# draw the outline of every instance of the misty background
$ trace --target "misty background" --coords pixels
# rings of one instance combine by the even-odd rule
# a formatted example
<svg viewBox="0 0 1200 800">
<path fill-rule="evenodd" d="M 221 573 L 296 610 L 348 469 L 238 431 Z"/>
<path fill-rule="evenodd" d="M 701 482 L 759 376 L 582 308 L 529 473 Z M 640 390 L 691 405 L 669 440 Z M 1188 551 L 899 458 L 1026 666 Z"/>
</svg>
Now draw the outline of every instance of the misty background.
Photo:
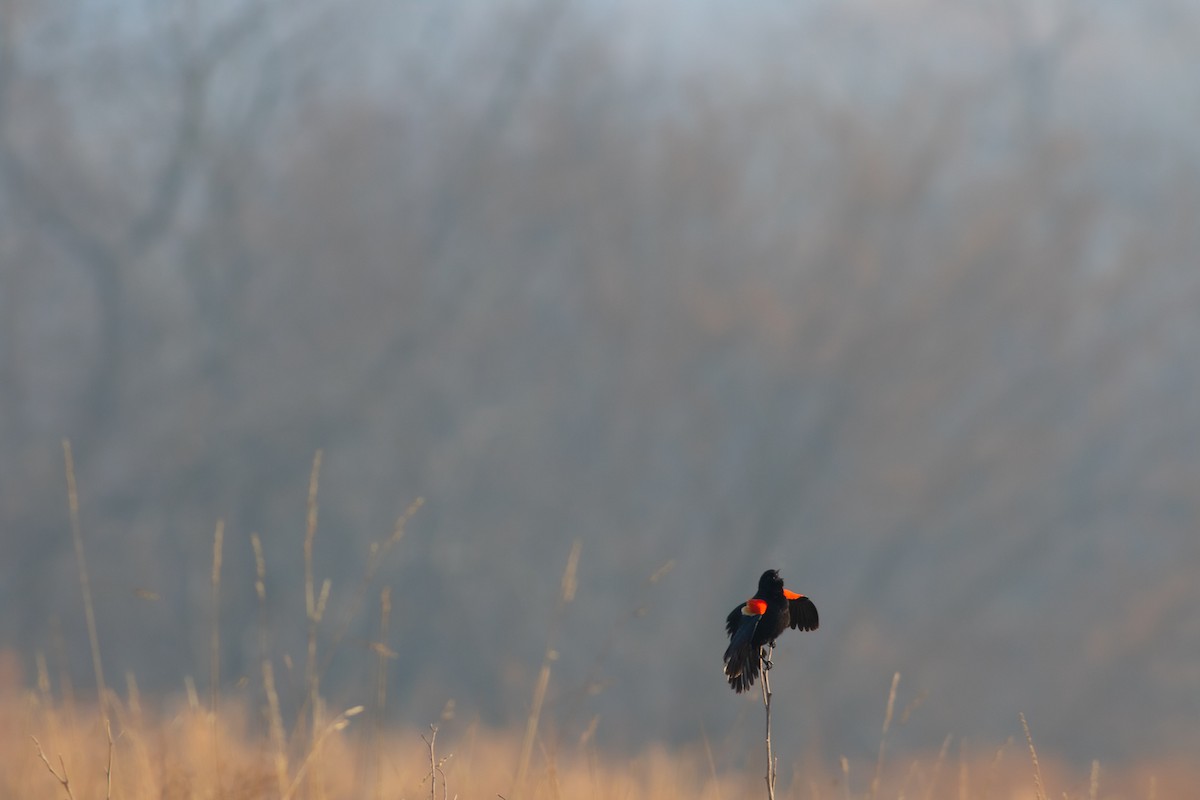
<svg viewBox="0 0 1200 800">
<path fill-rule="evenodd" d="M 199 2 L 2 0 L 0 29 L 0 646 L 18 652 L 32 683 L 36 653 L 86 693 L 92 672 L 68 516 L 61 439 L 71 438 L 102 653 L 112 686 L 132 671 L 143 692 L 179 693 L 186 675 L 207 686 L 213 526 L 225 520 L 221 671 L 229 693 L 262 704 L 252 533 L 265 545 L 270 644 L 287 704 L 303 699 L 305 513 L 313 453 L 323 449 L 315 575 L 332 583 L 323 647 L 345 614 L 353 619 L 324 684 L 331 697 L 358 703 L 371 680 L 380 588 L 392 587 L 390 723 L 423 727 L 453 698 L 458 722 L 523 723 L 573 541 L 581 540 L 577 598 L 563 610 L 545 725 L 572 743 L 598 714 L 597 742 L 620 751 L 654 740 L 752 748 L 762 709 L 729 691 L 721 673 L 724 616 L 771 566 L 820 607 L 821 631 L 781 638 L 774 675 L 777 753 L 873 754 L 893 672 L 902 672 L 898 706 L 912 706 L 891 747 L 937 750 L 946 735 L 983 748 L 1020 734 L 1017 712 L 1026 712 L 1041 749 L 1075 758 L 1134 759 L 1200 747 L 1200 263 L 1200 8 L 1193 3 L 1011 0 L 865 2 L 270 0 Z M 371 549 L 418 496 L 424 500 L 358 608 L 352 602 Z"/>
</svg>

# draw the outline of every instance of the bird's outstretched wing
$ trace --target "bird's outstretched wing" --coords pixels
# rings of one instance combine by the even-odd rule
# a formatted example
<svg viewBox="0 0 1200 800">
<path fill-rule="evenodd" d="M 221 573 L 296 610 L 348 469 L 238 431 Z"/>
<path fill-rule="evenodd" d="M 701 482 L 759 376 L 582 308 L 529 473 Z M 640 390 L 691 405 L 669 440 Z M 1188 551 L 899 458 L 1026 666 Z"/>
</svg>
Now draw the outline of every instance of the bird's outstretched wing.
<svg viewBox="0 0 1200 800">
<path fill-rule="evenodd" d="M 819 626 L 819 617 L 817 609 L 810 599 L 806 596 L 785 590 L 785 596 L 788 600 L 789 604 L 790 628 L 805 631 L 817 630 Z"/>
</svg>

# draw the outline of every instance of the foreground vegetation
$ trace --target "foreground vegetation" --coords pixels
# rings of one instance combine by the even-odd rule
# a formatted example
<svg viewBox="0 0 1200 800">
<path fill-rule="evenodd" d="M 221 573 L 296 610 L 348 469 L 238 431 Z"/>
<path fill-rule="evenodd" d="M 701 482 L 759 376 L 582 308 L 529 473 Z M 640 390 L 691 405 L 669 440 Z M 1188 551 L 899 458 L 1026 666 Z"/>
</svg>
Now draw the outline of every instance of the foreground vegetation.
<svg viewBox="0 0 1200 800">
<path fill-rule="evenodd" d="M 349 718 L 335 714 L 315 736 L 301 736 L 282 751 L 243 704 L 230 701 L 215 712 L 185 699 L 165 713 L 151 713 L 135 696 L 110 703 L 111 741 L 96 707 L 56 702 L 43 688 L 22 692 L 7 686 L 0 715 L 13 722 L 0 730 L 0 795 L 12 798 L 164 798 L 496 798 L 740 798 L 765 796 L 762 774 L 750 763 L 742 770 L 718 774 L 703 747 L 687 749 L 648 748 L 630 758 L 605 755 L 587 742 L 540 741 L 524 788 L 514 786 L 521 749 L 521 732 L 489 730 L 477 723 L 442 720 L 436 739 L 429 730 L 382 730 L 367 711 Z M 990 753 L 952 755 L 947 751 L 915 759 L 845 761 L 824 765 L 782 764 L 778 797 L 811 800 L 853 798 L 996 799 L 1043 798 L 1174 798 L 1190 796 L 1200 772 L 1196 765 L 1160 763 L 1113 770 L 1095 764 L 1090 774 L 1074 772 L 1042 756 L 1035 763 L 1025 742 L 1017 738 Z"/>
<path fill-rule="evenodd" d="M 332 707 L 320 690 L 326 663 L 317 647 L 331 588 L 327 580 L 318 590 L 313 575 L 313 542 L 317 527 L 317 491 L 321 452 L 313 460 L 303 552 L 308 649 L 303 665 L 271 654 L 266 612 L 266 564 L 258 537 L 253 535 L 262 655 L 259 674 L 226 686 L 220 681 L 220 619 L 224 526 L 218 522 L 213 540 L 211 571 L 211 659 L 206 693 L 188 676 L 183 697 L 142 697 L 135 675 L 126 673 L 123 691 L 114 690 L 104 677 L 79 514 L 71 447 L 64 441 L 70 519 L 92 649 L 95 690 L 76 690 L 65 663 L 51 664 L 40 651 L 31 657 L 0 651 L 0 732 L 0 798 L 238 799 L 479 797 L 526 798 L 740 798 L 766 795 L 759 748 L 742 765 L 715 751 L 701 730 L 702 745 L 671 747 L 654 743 L 631 755 L 607 752 L 594 743 L 595 721 L 576 739 L 560 735 L 541 717 L 556 654 L 553 632 L 532 689 L 529 715 L 522 730 L 495 730 L 456 714 L 452 700 L 429 727 L 402 729 L 389 724 L 387 662 L 396 655 L 389 647 L 390 589 L 379 591 L 379 630 L 367 651 L 375 662 L 375 683 L 363 692 L 369 706 Z M 949 736 L 937 754 L 897 757 L 889 739 L 899 679 L 895 674 L 887 703 L 878 752 L 831 760 L 778 751 L 778 798 L 956 798 L 1035 798 L 1165 798 L 1189 796 L 1200 778 L 1200 765 L 1180 760 L 1106 768 L 1095 762 L 1084 773 L 1038 754 L 1023 714 L 1017 735 L 992 750 L 970 750 Z M 422 505 L 419 499 L 398 519 L 391 536 L 372 547 L 358 595 L 366 597 L 382 557 L 403 537 L 406 524 Z M 559 612 L 574 599 L 580 547 L 575 543 L 562 576 Z M 276 689 L 277 663 L 293 686 L 302 675 L 304 691 L 299 707 L 283 707 Z M 335 650 L 346 631 L 334 630 L 324 640 Z"/>
</svg>

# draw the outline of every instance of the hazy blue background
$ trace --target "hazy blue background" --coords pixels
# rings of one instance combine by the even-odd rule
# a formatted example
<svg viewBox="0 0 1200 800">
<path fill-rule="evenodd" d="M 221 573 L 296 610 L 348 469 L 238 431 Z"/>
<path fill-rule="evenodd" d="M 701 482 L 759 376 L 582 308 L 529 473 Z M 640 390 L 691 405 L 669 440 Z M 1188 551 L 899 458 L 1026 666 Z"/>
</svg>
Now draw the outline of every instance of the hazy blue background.
<svg viewBox="0 0 1200 800">
<path fill-rule="evenodd" d="M 426 501 L 381 569 L 334 659 L 325 685 L 336 699 L 364 700 L 379 588 L 392 586 L 392 721 L 423 726 L 453 697 L 458 720 L 510 726 L 524 720 L 568 552 L 581 539 L 578 596 L 563 614 L 546 727 L 571 743 L 599 713 L 598 741 L 617 750 L 655 739 L 752 745 L 760 711 L 728 690 L 721 675 L 722 618 L 771 566 L 819 604 L 822 630 L 783 638 L 776 662 L 778 748 L 830 758 L 874 752 L 892 672 L 901 671 L 900 705 L 916 703 L 892 746 L 936 749 L 948 733 L 984 748 L 1017 734 L 1024 710 L 1044 751 L 1115 761 L 1200 747 L 1200 44 L 1200 6 L 1187 2 L 832 2 L 284 1 L 191 3 L 3 0 L 0 33 L 0 646 L 18 650 L 31 677 L 38 651 L 85 692 L 92 676 L 68 521 L 60 438 L 72 438 L 105 667 L 115 687 L 132 670 L 144 691 L 178 692 L 186 674 L 207 685 L 212 528 L 226 520 L 221 669 L 230 693 L 261 704 L 251 532 L 265 542 L 271 647 L 290 704 L 302 696 L 302 664 L 305 498 L 313 452 L 324 448 L 316 577 L 332 579 L 327 646 L 355 593 L 369 549 L 418 495 Z"/>
</svg>

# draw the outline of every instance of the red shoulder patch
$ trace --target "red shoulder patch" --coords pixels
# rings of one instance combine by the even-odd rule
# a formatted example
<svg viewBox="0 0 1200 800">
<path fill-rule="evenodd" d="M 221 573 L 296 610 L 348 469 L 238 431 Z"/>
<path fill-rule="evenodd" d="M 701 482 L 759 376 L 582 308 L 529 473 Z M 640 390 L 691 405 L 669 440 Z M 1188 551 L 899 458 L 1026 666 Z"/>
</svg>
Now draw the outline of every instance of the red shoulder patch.
<svg viewBox="0 0 1200 800">
<path fill-rule="evenodd" d="M 791 591 L 787 589 L 784 589 L 783 592 L 785 598 L 789 600 L 795 600 L 800 599 L 804 597 L 804 595 Z"/>
<path fill-rule="evenodd" d="M 767 607 L 766 601 L 756 598 L 748 601 L 742 610 L 743 614 L 760 616 L 766 613 Z"/>
</svg>

